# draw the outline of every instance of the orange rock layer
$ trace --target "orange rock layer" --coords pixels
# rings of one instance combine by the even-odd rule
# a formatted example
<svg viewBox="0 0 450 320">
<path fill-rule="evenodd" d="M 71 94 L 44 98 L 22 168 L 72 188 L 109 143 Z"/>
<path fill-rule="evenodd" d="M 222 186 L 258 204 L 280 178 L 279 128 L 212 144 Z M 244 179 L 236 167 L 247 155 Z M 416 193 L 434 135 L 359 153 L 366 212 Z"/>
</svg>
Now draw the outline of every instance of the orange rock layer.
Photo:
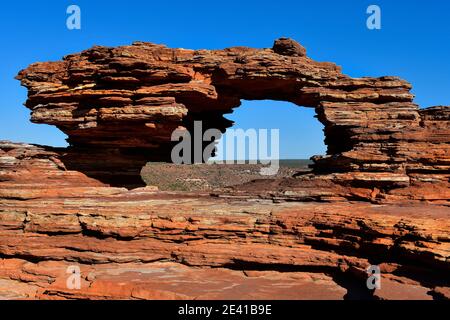
<svg viewBox="0 0 450 320">
<path fill-rule="evenodd" d="M 450 210 L 447 205 L 417 203 L 375 204 L 360 201 L 308 202 L 267 199 L 247 193 L 245 197 L 221 197 L 199 194 L 160 192 L 151 187 L 130 190 L 108 187 L 79 172 L 67 170 L 57 157 L 57 153 L 49 148 L 3 142 L 0 146 L 0 297 L 15 299 L 195 299 L 362 299 L 418 299 L 449 298 L 450 244 Z M 368 290 L 366 268 L 376 264 L 382 272 L 381 289 Z M 74 289 L 67 286 L 68 270 L 72 265 L 81 269 L 81 288 Z"/>
<path fill-rule="evenodd" d="M 0 299 L 277 299 L 431 299 L 450 298 L 450 201 L 449 187 L 450 143 L 449 107 L 417 108 L 407 82 L 393 77 L 355 79 L 344 75 L 335 64 L 311 61 L 301 45 L 289 39 L 278 39 L 271 49 L 232 48 L 221 50 L 184 50 L 140 42 L 117 48 L 95 47 L 57 62 L 37 63 L 20 72 L 18 77 L 30 92 L 26 104 L 31 110 L 32 121 L 56 125 L 69 136 L 69 148 L 64 149 L 0 141 Z M 232 123 L 222 116 L 239 105 L 241 99 L 269 99 L 289 101 L 301 106 L 314 107 L 319 120 L 324 124 L 328 155 L 314 158 L 314 170 L 285 179 L 260 180 L 211 194 L 161 192 L 152 187 L 132 188 L 141 185 L 139 171 L 148 160 L 169 160 L 172 143 L 169 136 L 176 127 L 191 131 L 194 120 L 203 120 L 205 130 L 212 127 L 224 130 Z M 381 289 L 370 290 L 367 286 L 367 267 L 377 265 L 381 272 Z M 74 266 L 80 270 L 80 288 L 71 288 L 67 282 Z"/>
<path fill-rule="evenodd" d="M 31 117 L 33 122 L 55 125 L 68 135 L 69 153 L 63 160 L 68 168 L 84 172 L 89 176 L 117 186 L 133 187 L 143 183 L 138 175 L 145 162 L 153 160 L 170 160 L 171 134 L 176 128 L 192 130 L 194 120 L 203 120 L 203 129 L 216 128 L 222 131 L 233 124 L 223 116 L 240 105 L 241 99 L 252 100 L 268 99 L 288 101 L 300 106 L 315 108 L 318 119 L 324 126 L 327 155 L 323 157 L 313 157 L 315 173 L 348 173 L 344 179 L 351 177 L 353 172 L 365 172 L 362 182 L 372 188 L 381 187 L 391 189 L 401 180 L 402 185 L 418 184 L 425 182 L 443 184 L 448 188 L 450 161 L 450 107 L 435 107 L 421 110 L 413 101 L 410 84 L 396 77 L 366 78 L 351 78 L 341 73 L 341 68 L 331 63 L 317 62 L 306 56 L 306 50 L 293 40 L 283 38 L 275 41 L 272 49 L 259 49 L 238 47 L 221 50 L 199 50 L 171 49 L 161 45 L 139 42 L 132 45 L 113 48 L 97 46 L 77 54 L 72 54 L 57 62 L 36 63 L 21 71 L 17 77 L 28 90 L 27 107 L 32 110 Z M 353 184 L 361 184 L 360 177 L 353 177 Z"/>
</svg>

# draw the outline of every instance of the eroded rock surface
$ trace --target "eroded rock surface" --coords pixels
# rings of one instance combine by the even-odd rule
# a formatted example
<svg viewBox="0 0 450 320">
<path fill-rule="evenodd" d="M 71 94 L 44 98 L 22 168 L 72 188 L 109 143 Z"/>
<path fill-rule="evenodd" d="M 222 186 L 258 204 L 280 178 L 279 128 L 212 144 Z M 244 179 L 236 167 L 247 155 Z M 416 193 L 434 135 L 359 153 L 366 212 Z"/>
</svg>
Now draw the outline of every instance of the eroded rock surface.
<svg viewBox="0 0 450 320">
<path fill-rule="evenodd" d="M 216 128 L 223 131 L 233 123 L 223 116 L 240 105 L 240 99 L 252 100 L 267 99 L 288 101 L 302 106 L 315 108 L 319 120 L 324 126 L 328 155 L 313 157 L 315 173 L 349 173 L 344 176 L 355 184 L 365 183 L 369 188 L 380 187 L 376 181 L 383 181 L 382 188 L 396 187 L 400 178 L 404 186 L 415 185 L 425 182 L 444 184 L 448 188 L 450 157 L 450 107 L 435 107 L 421 110 L 413 101 L 410 83 L 395 77 L 367 78 L 351 78 L 341 73 L 341 69 L 334 64 L 315 61 L 306 56 L 306 49 L 291 39 L 282 38 L 275 41 L 273 48 L 261 49 L 238 47 L 221 50 L 197 50 L 173 49 L 151 43 L 137 42 L 132 45 L 113 48 L 97 46 L 77 54 L 72 54 L 57 62 L 35 63 L 19 73 L 18 78 L 28 89 L 27 107 L 32 110 L 31 117 L 33 122 L 55 125 L 69 136 L 70 152 L 64 161 L 68 167 L 111 184 L 130 187 L 142 183 L 138 174 L 147 161 L 157 160 L 170 161 L 171 135 L 174 129 L 191 130 L 195 120 L 203 120 L 203 129 Z M 364 172 L 363 176 L 352 177 L 353 172 Z"/>
<path fill-rule="evenodd" d="M 360 201 L 301 202 L 265 199 L 247 192 L 246 197 L 212 197 L 208 194 L 164 192 L 148 187 L 131 190 L 108 187 L 78 172 L 67 170 L 57 159 L 57 153 L 47 148 L 30 145 L 2 142 L 0 150 L 0 298 L 67 299 L 83 298 L 92 299 L 122 298 L 141 299 L 191 299 L 196 298 L 219 299 L 315 299 L 319 298 L 338 299 L 350 298 L 415 299 L 448 298 L 450 259 L 450 210 L 448 205 L 413 203 L 379 205 Z M 377 264 L 382 272 L 382 290 L 369 291 L 366 286 L 366 267 Z M 81 289 L 67 288 L 68 266 L 79 266 L 82 276 Z"/>
<path fill-rule="evenodd" d="M 449 173 L 449 107 L 420 109 L 413 103 L 408 82 L 392 77 L 353 79 L 342 74 L 335 64 L 315 62 L 306 56 L 306 50 L 299 44 L 284 38 L 276 41 L 272 49 L 232 48 L 214 51 L 175 49 L 143 42 L 117 48 L 95 47 L 81 53 L 65 57 L 63 61 L 33 64 L 17 76 L 29 90 L 27 105 L 32 111 L 32 121 L 55 125 L 69 135 L 70 148 L 65 149 L 0 141 L 0 299 L 410 299 L 449 299 L 450 244 Z M 204 129 L 215 127 L 223 130 L 232 124 L 222 116 L 239 105 L 241 99 L 269 99 L 290 101 L 301 106 L 314 107 L 325 128 L 328 155 L 314 158 L 313 172 L 295 174 L 292 178 L 260 180 L 213 193 L 162 192 L 151 186 L 127 190 L 140 184 L 140 169 L 149 160 L 168 160 L 171 147 L 170 135 L 176 127 L 191 131 L 194 120 L 204 120 Z M 369 290 L 366 285 L 367 267 L 377 265 L 381 272 L 381 289 Z M 81 288 L 66 285 L 72 267 L 81 268 Z"/>
</svg>

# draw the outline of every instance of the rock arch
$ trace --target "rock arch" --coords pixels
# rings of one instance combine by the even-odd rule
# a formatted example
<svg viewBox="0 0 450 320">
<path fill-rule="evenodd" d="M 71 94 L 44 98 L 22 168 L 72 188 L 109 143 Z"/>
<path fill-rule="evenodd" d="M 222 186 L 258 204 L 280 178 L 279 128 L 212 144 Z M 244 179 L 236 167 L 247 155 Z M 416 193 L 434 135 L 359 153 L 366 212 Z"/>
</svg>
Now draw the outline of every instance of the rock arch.
<svg viewBox="0 0 450 320">
<path fill-rule="evenodd" d="M 113 48 L 96 46 L 80 53 L 66 56 L 62 61 L 36 63 L 21 71 L 17 78 L 29 91 L 26 106 L 31 109 L 31 121 L 55 125 L 68 135 L 69 148 L 63 152 L 62 158 L 66 166 L 113 185 L 133 187 L 142 183 L 139 174 L 142 167 L 149 160 L 169 160 L 172 144 L 170 137 L 173 130 L 180 127 L 189 130 L 194 120 L 203 120 L 204 129 L 212 127 L 225 131 L 232 123 L 223 116 L 240 105 L 240 99 L 253 100 L 266 99 L 288 101 L 301 106 L 315 108 L 318 119 L 323 123 L 328 155 L 321 157 L 313 157 L 315 174 L 347 174 L 346 178 L 356 182 L 363 180 L 375 187 L 387 184 L 405 186 L 430 174 L 439 182 L 448 183 L 450 166 L 449 125 L 449 107 L 435 107 L 421 110 L 413 101 L 410 83 L 396 77 L 365 78 L 352 78 L 342 74 L 340 67 L 332 63 L 317 62 L 307 57 L 305 48 L 291 39 L 281 38 L 269 50 L 237 47 L 220 50 L 199 50 L 171 49 L 164 46 L 137 41 L 131 45 Z"/>
</svg>

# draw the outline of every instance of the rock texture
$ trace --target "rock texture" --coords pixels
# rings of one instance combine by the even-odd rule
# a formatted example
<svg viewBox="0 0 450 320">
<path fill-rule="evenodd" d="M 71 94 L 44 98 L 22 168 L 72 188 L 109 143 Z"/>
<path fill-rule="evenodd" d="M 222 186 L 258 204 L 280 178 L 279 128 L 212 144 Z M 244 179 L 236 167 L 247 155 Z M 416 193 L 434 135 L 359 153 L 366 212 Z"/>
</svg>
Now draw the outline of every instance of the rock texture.
<svg viewBox="0 0 450 320">
<path fill-rule="evenodd" d="M 296 42 L 284 38 L 276 41 L 272 49 L 231 48 L 216 51 L 173 49 L 142 42 L 119 48 L 96 47 L 58 62 L 35 63 L 17 76 L 30 91 L 26 105 L 32 110 L 32 121 L 55 125 L 69 135 L 70 148 L 65 149 L 0 141 L 0 299 L 418 299 L 449 299 L 450 278 L 449 107 L 420 109 L 413 103 L 408 82 L 392 77 L 353 79 L 342 74 L 335 64 L 315 62 L 306 56 L 306 50 Z M 162 192 L 151 186 L 127 190 L 140 184 L 139 170 L 149 160 L 167 160 L 172 146 L 170 136 L 175 127 L 192 131 L 193 120 L 204 120 L 204 129 L 215 127 L 223 130 L 232 124 L 222 116 L 239 105 L 241 99 L 269 99 L 290 101 L 301 106 L 314 107 L 325 128 L 328 155 L 314 158 L 313 173 L 297 173 L 293 178 L 260 180 L 209 194 L 203 193 Z M 366 268 L 375 264 L 381 269 L 381 289 L 368 290 Z M 72 288 L 66 284 L 73 267 L 81 269 L 80 288 Z"/>
<path fill-rule="evenodd" d="M 76 171 L 67 170 L 50 148 L 2 142 L 0 148 L 0 298 L 11 299 L 195 299 L 417 299 L 448 298 L 450 262 L 450 208 L 446 205 L 413 203 L 380 205 L 362 201 L 314 202 L 265 200 L 258 196 L 211 197 L 207 194 L 162 192 L 150 187 L 131 190 L 108 187 Z M 377 264 L 382 272 L 382 290 L 369 291 L 366 286 L 366 267 Z M 67 286 L 68 266 L 80 267 L 81 273 L 81 289 L 72 289 Z"/>
<path fill-rule="evenodd" d="M 0 184 L 0 254 L 2 266 L 0 273 L 0 295 L 4 298 L 221 298 L 329 298 L 338 299 L 355 297 L 404 298 L 432 298 L 450 285 L 447 277 L 450 266 L 450 211 L 447 206 L 407 205 L 380 206 L 362 202 L 349 203 L 285 202 L 277 204 L 267 200 L 247 199 L 222 199 L 206 195 L 183 193 L 163 193 L 149 187 L 132 190 L 106 187 L 77 172 L 65 170 L 51 152 L 40 147 L 21 144 L 2 143 L 0 158 L 2 176 Z M 380 265 L 389 290 L 378 293 L 364 289 L 367 276 L 364 270 L 371 264 Z M 78 265 L 82 271 L 82 288 L 76 291 L 66 287 L 68 265 Z M 185 286 L 186 277 L 193 282 L 193 286 Z M 204 278 L 205 272 L 212 277 Z"/>
<path fill-rule="evenodd" d="M 175 129 L 192 130 L 194 120 L 203 120 L 203 129 L 217 128 L 223 131 L 233 123 L 222 116 L 239 106 L 241 99 L 252 100 L 267 99 L 288 101 L 300 106 L 313 107 L 324 127 L 327 156 L 313 156 L 315 173 L 348 173 L 344 176 L 356 184 L 366 183 L 369 187 L 384 187 L 417 185 L 426 182 L 448 186 L 450 163 L 450 112 L 448 107 L 435 107 L 421 110 L 413 102 L 410 83 L 395 77 L 367 78 L 351 78 L 341 73 L 341 68 L 331 63 L 317 62 L 307 57 L 305 49 L 292 39 L 283 38 L 276 40 L 272 49 L 257 49 L 238 47 L 221 50 L 199 50 L 171 49 L 164 46 L 136 41 L 133 45 L 113 48 L 97 46 L 77 54 L 70 55 L 57 62 L 36 63 L 21 71 L 17 77 L 29 92 L 26 105 L 31 111 L 32 122 L 55 125 L 69 136 L 70 152 L 64 161 L 66 166 L 113 185 L 131 187 L 143 184 L 138 174 L 145 163 L 152 160 L 170 160 L 171 134 Z"/>
</svg>

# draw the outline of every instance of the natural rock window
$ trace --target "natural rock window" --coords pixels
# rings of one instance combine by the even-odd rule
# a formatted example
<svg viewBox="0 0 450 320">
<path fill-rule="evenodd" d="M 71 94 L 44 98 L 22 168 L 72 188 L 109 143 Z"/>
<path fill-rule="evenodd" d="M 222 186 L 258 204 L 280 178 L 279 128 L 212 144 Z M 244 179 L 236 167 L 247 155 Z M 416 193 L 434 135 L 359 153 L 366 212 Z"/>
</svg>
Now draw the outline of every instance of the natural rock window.
<svg viewBox="0 0 450 320">
<path fill-rule="evenodd" d="M 216 128 L 224 131 L 233 124 L 223 116 L 240 105 L 241 100 L 273 100 L 290 102 L 297 105 L 314 108 L 319 121 L 323 124 L 327 154 L 313 158 L 313 176 L 305 178 L 365 190 L 349 197 L 382 199 L 394 189 L 433 183 L 433 190 L 439 189 L 435 200 L 440 199 L 447 188 L 449 165 L 449 112 L 447 107 L 420 109 L 413 101 L 410 83 L 396 77 L 365 78 L 352 78 L 343 74 L 340 67 L 332 63 L 315 61 L 309 58 L 305 49 L 293 40 L 283 38 L 275 41 L 273 48 L 261 49 L 237 47 L 220 50 L 200 50 L 170 49 L 165 46 L 142 42 L 115 48 L 95 47 L 77 54 L 70 55 L 57 62 L 35 63 L 19 73 L 18 78 L 29 91 L 26 106 L 32 110 L 32 122 L 55 125 L 68 135 L 69 148 L 63 152 L 61 159 L 66 168 L 78 171 L 110 185 L 131 188 L 144 185 L 140 175 L 142 167 L 149 161 L 169 161 L 172 147 L 171 134 L 175 128 L 191 130 L 195 120 L 203 120 L 203 129 Z"/>
</svg>

